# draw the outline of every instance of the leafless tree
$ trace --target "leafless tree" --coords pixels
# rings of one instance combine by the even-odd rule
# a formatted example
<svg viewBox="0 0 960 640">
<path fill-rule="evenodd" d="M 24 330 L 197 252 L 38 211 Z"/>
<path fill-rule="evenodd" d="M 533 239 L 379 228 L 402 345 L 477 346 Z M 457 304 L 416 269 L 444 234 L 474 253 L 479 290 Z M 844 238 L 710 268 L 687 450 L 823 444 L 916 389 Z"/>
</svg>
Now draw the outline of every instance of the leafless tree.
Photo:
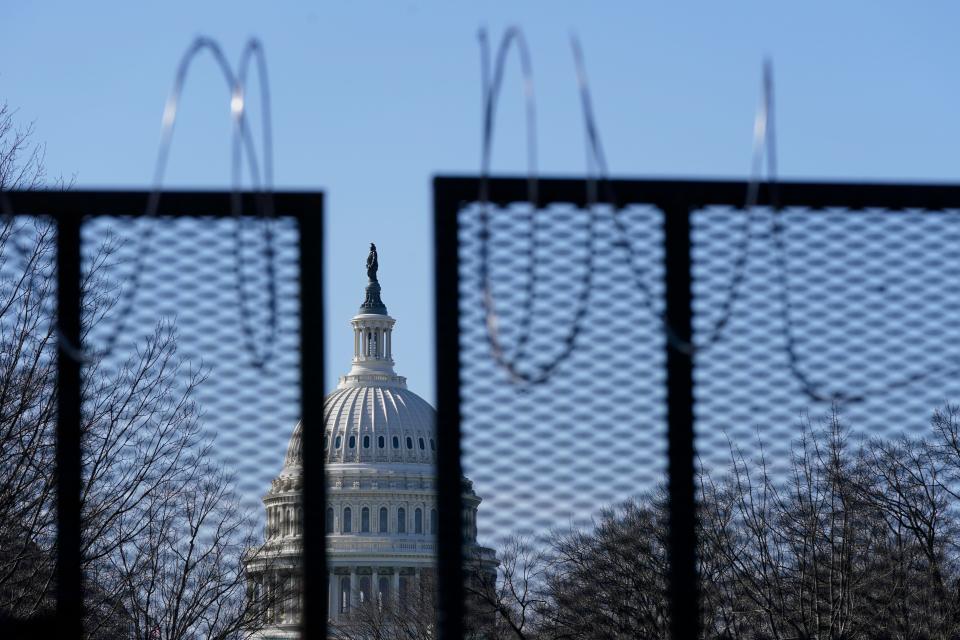
<svg viewBox="0 0 960 640">
<path fill-rule="evenodd" d="M 870 475 L 864 490 L 884 527 L 876 533 L 878 541 L 871 559 L 871 568 L 879 574 L 875 591 L 868 595 L 865 608 L 871 612 L 870 621 L 874 627 L 888 629 L 891 635 L 905 637 L 951 638 L 960 631 L 956 594 L 958 574 L 955 554 L 951 549 L 957 539 L 956 513 L 947 484 L 948 465 L 931 441 L 902 436 L 892 440 L 875 440 L 865 449 Z"/>
<path fill-rule="evenodd" d="M 16 118 L 16 111 L 5 102 L 0 107 L 0 190 L 27 189 L 35 188 L 43 184 L 45 177 L 44 159 L 45 155 L 45 145 L 33 143 L 34 128 L 32 123 L 26 126 L 18 125 Z"/>
<path fill-rule="evenodd" d="M 529 640 L 537 637 L 548 602 L 545 591 L 550 559 L 545 546 L 537 541 L 521 535 L 512 535 L 503 540 L 499 546 L 497 556 L 497 570 L 493 572 L 487 570 L 479 555 L 469 560 L 466 570 L 466 582 L 467 608 L 469 613 L 468 624 L 472 632 L 479 637 L 500 640 Z"/>
<path fill-rule="evenodd" d="M 330 624 L 328 635 L 335 640 L 435 640 L 437 636 L 437 585 L 432 573 L 424 571 L 418 581 L 411 581 L 411 586 L 398 594 L 379 594 L 365 593 L 362 597 L 359 589 L 352 594 L 351 601 L 357 604 L 340 618 Z"/>
<path fill-rule="evenodd" d="M 543 629 L 549 638 L 666 638 L 669 625 L 666 594 L 666 515 L 662 493 L 628 501 L 616 509 L 604 509 L 592 530 L 575 529 L 552 536 L 550 553 L 551 559 L 545 589 L 550 606 L 544 611 Z"/>
<path fill-rule="evenodd" d="M 924 437 L 858 439 L 835 412 L 821 422 L 802 421 L 788 457 L 772 465 L 763 439 L 749 456 L 731 443 L 729 469 L 699 470 L 698 564 L 702 596 L 701 625 L 703 638 L 948 639 L 960 637 L 960 560 L 957 547 L 960 476 L 960 408 L 948 407 L 934 415 L 931 432 Z M 599 638 L 668 638 L 666 526 L 667 506 L 661 490 L 604 510 L 592 526 L 555 533 L 547 545 L 532 549 L 511 540 L 500 552 L 500 572 L 488 603 L 505 621 L 525 623 L 507 628 L 511 635 L 493 637 L 552 639 Z"/>
</svg>

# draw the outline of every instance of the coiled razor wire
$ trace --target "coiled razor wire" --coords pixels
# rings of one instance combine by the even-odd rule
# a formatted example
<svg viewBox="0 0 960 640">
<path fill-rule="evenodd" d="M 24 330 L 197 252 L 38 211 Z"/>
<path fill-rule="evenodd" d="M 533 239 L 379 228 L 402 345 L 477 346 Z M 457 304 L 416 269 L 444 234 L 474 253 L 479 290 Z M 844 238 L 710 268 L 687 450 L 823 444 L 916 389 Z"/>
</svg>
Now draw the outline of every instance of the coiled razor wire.
<svg viewBox="0 0 960 640">
<path fill-rule="evenodd" d="M 804 368 L 796 336 L 787 260 L 785 231 L 782 218 L 783 212 L 777 201 L 776 150 L 774 144 L 773 93 L 773 81 L 772 68 L 769 63 L 765 66 L 764 75 L 765 93 L 768 97 L 763 127 L 769 143 L 767 147 L 768 182 L 770 189 L 773 217 L 771 221 L 771 236 L 773 240 L 781 318 L 781 325 L 789 369 L 792 375 L 798 382 L 804 394 L 814 401 L 845 405 L 858 404 L 919 383 L 935 377 L 960 374 L 960 364 L 955 360 L 941 363 L 926 370 L 914 372 L 888 383 L 858 390 L 828 390 L 825 384 L 816 382 Z"/>
<path fill-rule="evenodd" d="M 243 49 L 238 67 L 236 87 L 245 106 L 248 68 L 250 59 L 256 57 L 261 101 L 261 116 L 263 163 L 263 175 L 262 188 L 256 188 L 261 178 L 257 173 L 256 155 L 251 155 L 251 178 L 254 183 L 263 226 L 263 248 L 268 304 L 268 331 L 262 352 L 257 351 L 257 341 L 252 324 L 242 255 L 243 244 L 242 226 L 246 218 L 240 216 L 242 205 L 240 190 L 242 182 L 242 169 L 240 139 L 250 140 L 251 136 L 233 136 L 233 206 L 237 223 L 234 228 L 234 253 L 235 283 L 240 305 L 241 326 L 247 351 L 254 366 L 259 369 L 265 368 L 273 356 L 276 343 L 278 327 L 278 302 L 274 232 L 275 213 L 272 196 L 273 186 L 273 158 L 272 123 L 269 84 L 265 53 L 259 40 L 251 39 Z M 241 116 L 238 120 L 240 127 L 246 127 L 246 118 Z"/>
<path fill-rule="evenodd" d="M 536 235 L 537 227 L 535 213 L 538 207 L 536 164 L 535 110 L 530 54 L 521 30 L 512 26 L 503 34 L 491 79 L 489 69 L 489 50 L 486 31 L 480 31 L 484 117 L 483 126 L 483 151 L 480 180 L 479 273 L 487 336 L 493 358 L 516 384 L 539 384 L 547 381 L 573 350 L 588 310 L 595 258 L 596 212 L 599 185 L 603 186 L 606 203 L 614 206 L 613 222 L 619 237 L 618 245 L 626 250 L 628 265 L 645 307 L 658 320 L 667 339 L 674 348 L 689 354 L 707 349 L 720 341 L 732 315 L 745 276 L 752 235 L 752 215 L 745 216 L 731 282 L 720 313 L 703 345 L 696 345 L 677 336 L 664 312 L 656 307 L 646 272 L 639 265 L 638 251 L 630 240 L 629 232 L 619 214 L 620 208 L 610 177 L 607 163 L 594 113 L 582 48 L 575 34 L 570 38 L 586 136 L 587 188 L 587 224 L 585 269 L 570 326 L 561 343 L 563 347 L 557 355 L 530 374 L 519 366 L 525 355 L 524 349 L 529 339 L 535 290 Z M 519 52 L 525 90 L 527 121 L 529 227 L 526 292 L 515 351 L 512 355 L 507 353 L 502 344 L 489 274 L 489 178 L 495 110 L 509 47 L 515 41 Z M 765 95 L 755 128 L 755 155 L 763 148 L 767 130 L 765 126 L 768 100 Z M 750 214 L 758 196 L 758 173 L 755 169 L 747 190 L 745 210 Z M 760 166 L 755 156 L 754 167 Z"/>
<path fill-rule="evenodd" d="M 647 281 L 648 275 L 640 265 L 639 252 L 630 240 L 630 233 L 619 214 L 621 208 L 609 175 L 609 171 L 594 114 L 581 45 L 574 35 L 571 40 L 580 91 L 585 130 L 588 138 L 588 163 L 592 163 L 599 171 L 599 181 L 604 186 L 604 199 L 614 207 L 613 222 L 620 239 L 616 244 L 627 252 L 627 260 L 635 285 L 641 293 L 642 304 L 658 321 L 670 346 L 690 356 L 698 352 L 702 353 L 720 342 L 730 321 L 744 281 L 753 235 L 753 219 L 752 212 L 758 196 L 761 164 L 763 151 L 766 146 L 772 147 L 772 138 L 767 138 L 766 119 L 771 98 L 765 87 L 763 99 L 757 113 L 754 130 L 754 154 L 753 169 L 747 189 L 744 217 L 740 233 L 730 282 L 718 317 L 713 323 L 704 342 L 698 344 L 678 336 L 665 312 L 656 307 L 655 298 Z M 588 202 L 591 207 L 596 203 L 596 179 L 588 174 Z"/>
<path fill-rule="evenodd" d="M 492 79 L 489 74 L 489 55 L 485 31 L 480 36 L 483 64 L 484 126 L 480 198 L 480 277 L 487 335 L 494 361 L 518 384 L 539 384 L 547 381 L 573 350 L 589 301 L 594 251 L 594 211 L 600 200 L 598 192 L 602 189 L 604 202 L 614 207 L 613 221 L 619 238 L 617 244 L 627 252 L 627 261 L 645 307 L 659 322 L 670 346 L 692 356 L 704 352 L 722 341 L 735 311 L 748 271 L 749 259 L 754 238 L 755 211 L 764 170 L 770 195 L 770 235 L 774 244 L 781 326 L 790 373 L 808 398 L 818 402 L 854 404 L 918 383 L 935 376 L 960 373 L 960 364 L 943 364 L 923 372 L 916 372 L 884 385 L 858 391 L 828 390 L 805 371 L 796 336 L 785 244 L 785 232 L 777 196 L 777 154 L 775 129 L 773 68 L 771 60 L 765 58 L 762 69 L 762 96 L 754 120 L 751 171 L 743 208 L 743 216 L 729 284 L 718 313 L 702 342 L 682 339 L 677 335 L 664 311 L 658 309 L 637 249 L 631 241 L 629 231 L 618 213 L 621 209 L 612 183 L 594 114 L 582 48 L 575 35 L 570 37 L 587 140 L 587 208 L 590 213 L 586 242 L 588 249 L 585 273 L 571 324 L 563 341 L 563 348 L 557 356 L 531 373 L 524 371 L 521 364 L 530 333 L 535 285 L 535 250 L 537 227 L 533 212 L 538 208 L 535 144 L 535 116 L 530 55 L 521 31 L 514 27 L 506 32 L 501 41 Z M 489 168 L 496 106 L 506 57 L 511 42 L 516 42 L 520 54 L 527 104 L 529 200 L 532 209 L 528 216 L 530 247 L 528 254 L 526 297 L 514 354 L 507 354 L 501 342 L 489 274 Z"/>
<path fill-rule="evenodd" d="M 148 259 L 153 250 L 154 220 L 158 210 L 181 97 L 191 65 L 199 54 L 209 50 L 230 92 L 230 110 L 232 123 L 231 160 L 232 187 L 231 206 L 233 215 L 237 220 L 234 233 L 234 269 L 244 346 L 251 358 L 251 364 L 260 369 L 266 367 L 272 357 L 276 341 L 278 320 L 275 253 L 272 222 L 275 215 L 272 198 L 273 180 L 272 139 L 269 86 L 266 62 L 262 44 L 255 37 L 248 40 L 243 48 L 236 75 L 219 44 L 212 38 L 200 35 L 190 45 L 178 64 L 173 85 L 166 101 L 162 118 L 161 137 L 154 169 L 153 186 L 142 218 L 147 224 L 138 236 L 133 267 L 125 292 L 121 291 L 115 329 L 106 332 L 105 344 L 97 351 L 89 352 L 69 341 L 58 326 L 56 330 L 61 348 L 72 358 L 82 363 L 109 356 L 114 350 L 119 337 L 127 331 Z M 257 197 L 255 201 L 264 223 L 263 252 L 267 272 L 268 330 L 263 350 L 258 350 L 250 316 L 246 277 L 242 265 L 243 252 L 241 187 L 244 155 Z M 250 61 L 254 57 L 257 61 L 257 70 L 260 87 L 264 161 L 262 177 L 256 148 L 246 119 L 246 80 Z M 8 197 L 0 190 L 0 208 L 4 217 L 12 221 L 14 213 Z M 29 263 L 29 248 L 21 244 L 13 243 L 25 266 Z"/>
<path fill-rule="evenodd" d="M 480 30 L 481 65 L 483 108 L 483 132 L 480 183 L 479 276 L 487 339 L 495 362 L 506 371 L 511 381 L 517 384 L 532 385 L 546 382 L 554 372 L 572 353 L 588 309 L 592 281 L 595 229 L 595 212 L 590 206 L 585 243 L 587 263 L 575 305 L 574 316 L 563 339 L 561 351 L 547 362 L 539 365 L 530 373 L 520 366 L 526 355 L 525 351 L 531 331 L 536 280 L 537 212 L 539 206 L 536 159 L 536 116 L 531 59 L 523 32 L 516 26 L 505 31 L 498 48 L 491 76 L 489 48 L 486 30 Z M 527 135 L 528 187 L 529 210 L 527 214 L 528 236 L 526 291 L 518 336 L 513 354 L 507 354 L 500 337 L 498 317 L 489 274 L 489 245 L 490 239 L 489 206 L 489 179 L 496 108 L 510 45 L 515 43 L 519 54 L 524 87 Z"/>
</svg>

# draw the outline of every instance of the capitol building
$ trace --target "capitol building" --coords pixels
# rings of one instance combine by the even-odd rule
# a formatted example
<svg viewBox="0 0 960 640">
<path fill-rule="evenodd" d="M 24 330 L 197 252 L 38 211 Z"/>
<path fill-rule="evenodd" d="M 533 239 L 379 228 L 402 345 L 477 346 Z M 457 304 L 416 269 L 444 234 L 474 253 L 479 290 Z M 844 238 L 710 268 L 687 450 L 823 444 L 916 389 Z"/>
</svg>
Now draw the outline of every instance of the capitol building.
<svg viewBox="0 0 960 640">
<path fill-rule="evenodd" d="M 326 470 L 327 504 L 326 521 L 330 624 L 338 626 L 349 625 L 351 611 L 365 604 L 393 603 L 423 584 L 436 584 L 432 578 L 436 566 L 438 517 L 436 494 L 436 414 L 433 406 L 407 388 L 406 379 L 395 372 L 393 356 L 395 319 L 388 315 L 377 278 L 378 258 L 373 244 L 367 262 L 368 285 L 358 314 L 352 318 L 353 359 L 351 368 L 324 402 L 324 451 Z M 299 422 L 294 428 L 280 472 L 263 498 L 266 513 L 265 542 L 246 557 L 248 592 L 258 599 L 269 593 L 281 594 L 266 608 L 267 626 L 255 636 L 264 639 L 297 638 L 300 618 L 299 576 L 302 526 L 301 489 L 302 466 L 301 429 Z M 487 575 L 496 571 L 495 552 L 477 545 L 477 509 L 481 501 L 464 478 L 464 532 L 465 552 Z"/>
</svg>

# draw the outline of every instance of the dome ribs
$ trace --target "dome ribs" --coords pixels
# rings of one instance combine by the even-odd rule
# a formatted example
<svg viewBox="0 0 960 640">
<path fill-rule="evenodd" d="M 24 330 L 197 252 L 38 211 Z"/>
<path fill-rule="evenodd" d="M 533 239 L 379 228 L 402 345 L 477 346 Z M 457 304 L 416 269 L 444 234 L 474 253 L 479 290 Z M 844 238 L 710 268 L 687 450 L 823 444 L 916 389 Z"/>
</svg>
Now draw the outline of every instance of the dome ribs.
<svg viewBox="0 0 960 640">
<path fill-rule="evenodd" d="M 425 444 L 435 438 L 435 410 L 423 399 L 406 388 L 373 384 L 343 387 L 327 395 L 324 408 L 324 433 L 329 439 L 329 449 L 324 457 L 331 463 L 375 463 L 379 462 L 434 463 L 436 451 Z M 286 466 L 299 465 L 302 459 L 300 426 L 295 428 L 288 449 Z M 366 435 L 370 437 L 369 448 L 364 450 L 363 439 Z M 379 449 L 378 436 L 384 436 L 384 449 Z M 341 436 L 341 449 L 335 448 L 335 438 Z M 399 438 L 399 448 L 393 449 L 393 437 Z M 350 436 L 355 437 L 353 450 L 349 446 Z M 411 438 L 412 447 L 407 447 L 407 437 Z M 419 440 L 424 439 L 425 446 L 421 450 Z"/>
</svg>

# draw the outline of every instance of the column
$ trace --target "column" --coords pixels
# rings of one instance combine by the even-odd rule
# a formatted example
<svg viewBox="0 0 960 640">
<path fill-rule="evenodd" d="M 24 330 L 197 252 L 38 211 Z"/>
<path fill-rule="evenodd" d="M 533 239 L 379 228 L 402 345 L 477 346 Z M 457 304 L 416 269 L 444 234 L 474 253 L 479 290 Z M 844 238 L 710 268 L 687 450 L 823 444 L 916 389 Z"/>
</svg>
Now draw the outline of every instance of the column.
<svg viewBox="0 0 960 640">
<path fill-rule="evenodd" d="M 351 609 L 356 607 L 359 601 L 359 586 L 356 571 L 356 566 L 350 566 L 350 578 L 348 602 Z"/>
<path fill-rule="evenodd" d="M 338 618 L 340 597 L 339 594 L 339 586 L 337 576 L 331 568 L 329 575 L 329 589 L 328 596 L 329 604 L 328 619 L 335 620 Z"/>
<path fill-rule="evenodd" d="M 277 586 L 278 590 L 278 594 L 277 598 L 278 604 L 278 622 L 282 624 L 288 622 L 289 610 L 288 612 L 289 604 L 289 577 L 287 572 L 282 570 L 278 574 Z"/>
<path fill-rule="evenodd" d="M 371 598 L 379 604 L 380 599 L 379 582 L 379 567 L 375 566 L 372 568 L 371 583 Z"/>
<path fill-rule="evenodd" d="M 392 597 L 395 603 L 399 601 L 400 583 L 399 567 L 394 567 L 392 577 Z"/>
<path fill-rule="evenodd" d="M 267 601 L 267 611 L 266 620 L 271 623 L 275 623 L 275 617 L 277 608 L 275 582 L 276 581 L 275 574 L 271 573 L 266 576 L 265 590 Z"/>
</svg>

